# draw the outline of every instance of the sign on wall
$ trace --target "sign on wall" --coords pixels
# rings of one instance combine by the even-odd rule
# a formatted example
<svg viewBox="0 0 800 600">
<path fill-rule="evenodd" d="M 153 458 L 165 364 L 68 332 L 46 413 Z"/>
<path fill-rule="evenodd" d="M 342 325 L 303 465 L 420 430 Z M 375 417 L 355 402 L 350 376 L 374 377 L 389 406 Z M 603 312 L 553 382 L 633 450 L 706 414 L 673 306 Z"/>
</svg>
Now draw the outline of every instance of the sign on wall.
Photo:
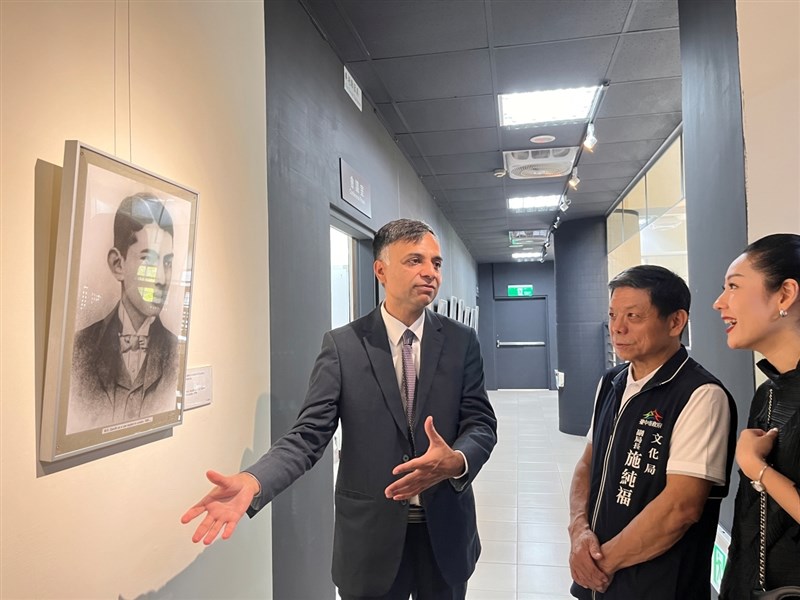
<svg viewBox="0 0 800 600">
<path fill-rule="evenodd" d="M 533 297 L 533 284 L 513 284 L 507 286 L 507 296 L 512 297 Z"/>
<path fill-rule="evenodd" d="M 348 203 L 367 216 L 371 218 L 371 202 L 370 185 L 367 179 L 352 168 L 347 162 L 340 158 L 340 176 L 341 198 Z"/>
</svg>

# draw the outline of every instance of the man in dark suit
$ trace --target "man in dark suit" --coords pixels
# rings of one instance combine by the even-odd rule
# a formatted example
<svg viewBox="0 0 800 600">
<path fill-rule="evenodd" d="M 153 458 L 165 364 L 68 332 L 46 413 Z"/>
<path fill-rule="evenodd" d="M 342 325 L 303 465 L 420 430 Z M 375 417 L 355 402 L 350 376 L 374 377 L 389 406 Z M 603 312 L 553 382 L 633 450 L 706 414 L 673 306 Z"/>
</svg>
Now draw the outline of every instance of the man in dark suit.
<svg viewBox="0 0 800 600">
<path fill-rule="evenodd" d="M 430 226 L 418 221 L 403 219 L 382 226 L 373 243 L 375 275 L 386 290 L 386 301 L 369 315 L 324 335 L 321 352 L 315 364 L 305 402 L 293 428 L 273 445 L 269 452 L 244 472 L 227 477 L 210 470 L 206 475 L 216 487 L 181 517 L 184 524 L 206 512 L 192 539 L 210 544 L 222 529 L 222 538 L 229 538 L 245 511 L 252 516 L 317 462 L 342 420 L 343 436 L 336 490 L 333 578 L 344 600 L 376 599 L 407 600 L 412 593 L 418 600 L 463 599 L 480 551 L 471 483 L 488 458 L 496 442 L 496 420 L 486 393 L 479 344 L 473 329 L 425 309 L 434 300 L 440 284 L 442 259 L 439 244 Z"/>
<path fill-rule="evenodd" d="M 173 221 L 162 201 L 150 194 L 141 193 L 124 198 L 116 212 L 114 222 L 114 246 L 108 251 L 107 262 L 113 276 L 120 282 L 121 292 L 120 300 L 110 313 L 77 333 L 73 347 L 72 380 L 67 419 L 67 434 L 139 419 L 176 409 L 177 375 L 177 337 L 162 324 L 159 316 L 166 300 L 172 274 L 173 244 Z"/>
</svg>

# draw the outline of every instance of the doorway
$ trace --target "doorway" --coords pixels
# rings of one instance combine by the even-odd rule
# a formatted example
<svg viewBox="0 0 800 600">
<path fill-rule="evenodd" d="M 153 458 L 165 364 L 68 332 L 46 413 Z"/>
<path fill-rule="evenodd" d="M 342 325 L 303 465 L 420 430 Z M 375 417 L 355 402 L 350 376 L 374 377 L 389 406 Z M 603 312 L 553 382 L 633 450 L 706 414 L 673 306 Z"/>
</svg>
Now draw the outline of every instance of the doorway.
<svg viewBox="0 0 800 600">
<path fill-rule="evenodd" d="M 498 389 L 550 389 L 550 366 L 548 342 L 548 309 L 547 296 L 519 298 L 497 298 L 494 304 L 495 314 L 495 358 L 497 382 Z"/>
</svg>

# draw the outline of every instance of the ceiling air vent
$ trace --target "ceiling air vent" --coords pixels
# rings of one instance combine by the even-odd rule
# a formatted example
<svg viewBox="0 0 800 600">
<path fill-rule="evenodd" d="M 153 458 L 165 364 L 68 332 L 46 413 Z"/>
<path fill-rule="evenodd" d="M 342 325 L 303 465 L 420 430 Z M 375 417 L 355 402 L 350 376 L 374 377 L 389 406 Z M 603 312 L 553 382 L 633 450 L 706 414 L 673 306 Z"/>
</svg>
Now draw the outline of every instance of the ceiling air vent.
<svg viewBox="0 0 800 600">
<path fill-rule="evenodd" d="M 503 152 L 505 167 L 511 179 L 534 179 L 564 176 L 569 174 L 572 170 L 577 153 L 578 147 L 509 151 Z"/>
</svg>

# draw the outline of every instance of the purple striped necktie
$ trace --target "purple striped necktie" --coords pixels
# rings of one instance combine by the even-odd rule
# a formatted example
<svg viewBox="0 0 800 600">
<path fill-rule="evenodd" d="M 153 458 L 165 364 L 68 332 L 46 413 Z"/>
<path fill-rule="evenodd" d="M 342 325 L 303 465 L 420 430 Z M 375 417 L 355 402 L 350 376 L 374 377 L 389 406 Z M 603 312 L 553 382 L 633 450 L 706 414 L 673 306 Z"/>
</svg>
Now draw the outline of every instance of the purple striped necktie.
<svg viewBox="0 0 800 600">
<path fill-rule="evenodd" d="M 403 376 L 403 393 L 405 404 L 406 414 L 409 425 L 413 424 L 415 398 L 416 385 L 417 377 L 412 348 L 412 344 L 416 337 L 414 333 L 408 328 L 403 334 L 402 342 Z"/>
</svg>

